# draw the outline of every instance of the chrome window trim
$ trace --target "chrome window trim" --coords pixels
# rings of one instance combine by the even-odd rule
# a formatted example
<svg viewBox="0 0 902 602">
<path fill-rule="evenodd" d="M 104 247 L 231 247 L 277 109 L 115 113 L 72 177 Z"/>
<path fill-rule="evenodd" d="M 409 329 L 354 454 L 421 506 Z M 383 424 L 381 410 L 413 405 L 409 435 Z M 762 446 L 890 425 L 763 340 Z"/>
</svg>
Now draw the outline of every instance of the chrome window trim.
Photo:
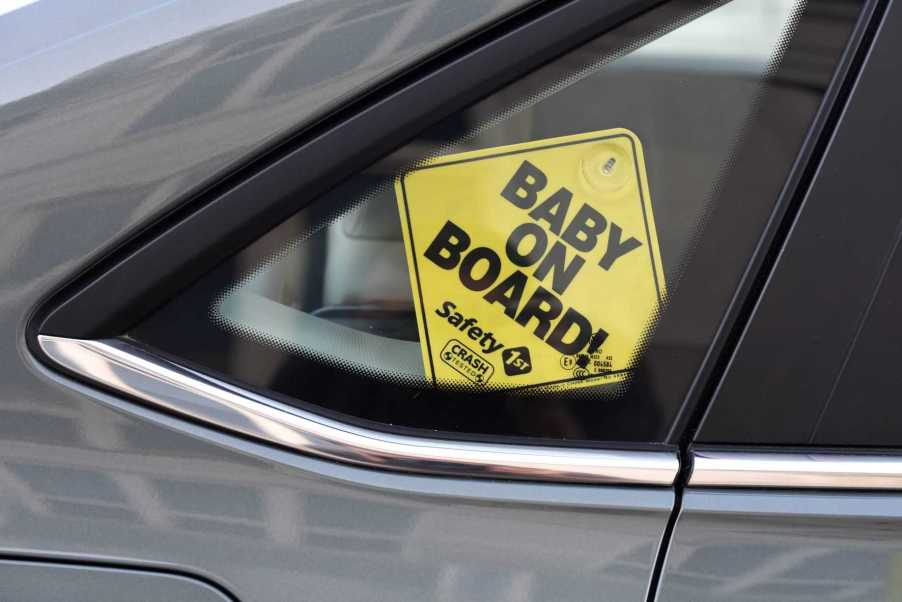
<svg viewBox="0 0 902 602">
<path fill-rule="evenodd" d="M 223 382 L 148 352 L 120 339 L 86 340 L 40 335 L 37 340 L 43 353 L 54 362 L 74 373 L 116 391 L 128 394 L 160 409 L 318 457 L 359 466 L 406 472 L 452 476 L 556 482 L 672 486 L 679 469 L 677 453 L 664 451 L 617 450 L 498 444 L 424 438 L 377 431 L 348 424 L 305 411 Z"/>
<path fill-rule="evenodd" d="M 902 455 L 871 453 L 836 453 L 820 451 L 809 453 L 802 451 L 766 451 L 756 452 L 693 450 L 691 475 L 688 483 L 689 487 L 828 489 L 887 490 L 902 489 Z"/>
</svg>

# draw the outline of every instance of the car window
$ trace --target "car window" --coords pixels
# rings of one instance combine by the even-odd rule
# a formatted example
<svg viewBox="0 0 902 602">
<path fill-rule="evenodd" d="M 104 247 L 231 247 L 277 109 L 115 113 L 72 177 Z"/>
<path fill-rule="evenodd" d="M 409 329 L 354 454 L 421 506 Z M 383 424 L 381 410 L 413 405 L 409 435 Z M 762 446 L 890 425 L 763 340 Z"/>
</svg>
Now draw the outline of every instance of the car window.
<svg viewBox="0 0 902 602">
<path fill-rule="evenodd" d="M 565 55 L 442 122 L 311 203 L 298 198 L 299 211 L 131 330 L 131 338 L 224 377 L 305 407 L 395 429 L 415 428 L 463 436 L 504 436 L 647 443 L 664 441 L 776 203 L 853 24 L 856 8 L 828 19 L 835 29 L 821 40 L 811 35 L 827 15 L 824 2 L 732 0 L 689 9 L 682 2 L 669 3 Z"/>
</svg>

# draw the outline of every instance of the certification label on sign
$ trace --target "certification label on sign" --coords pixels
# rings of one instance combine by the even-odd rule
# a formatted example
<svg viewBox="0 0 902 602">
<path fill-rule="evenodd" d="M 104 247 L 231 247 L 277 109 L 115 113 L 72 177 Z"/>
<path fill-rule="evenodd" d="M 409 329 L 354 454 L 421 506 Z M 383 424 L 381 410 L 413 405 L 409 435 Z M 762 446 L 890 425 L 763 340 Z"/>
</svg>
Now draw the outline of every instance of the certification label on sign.
<svg viewBox="0 0 902 602">
<path fill-rule="evenodd" d="M 397 178 L 395 185 L 427 379 L 439 386 L 502 389 L 546 386 L 562 389 L 623 380 L 636 360 L 650 326 L 657 317 L 665 297 L 665 284 L 640 140 L 629 130 L 613 129 L 437 157 Z"/>
</svg>

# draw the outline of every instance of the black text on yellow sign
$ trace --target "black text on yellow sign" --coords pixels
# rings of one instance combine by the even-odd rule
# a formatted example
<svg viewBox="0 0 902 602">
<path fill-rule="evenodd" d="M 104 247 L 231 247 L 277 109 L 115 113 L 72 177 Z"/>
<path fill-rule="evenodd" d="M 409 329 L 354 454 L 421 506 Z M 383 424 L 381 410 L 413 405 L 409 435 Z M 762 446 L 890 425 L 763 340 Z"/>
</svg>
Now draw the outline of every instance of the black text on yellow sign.
<svg viewBox="0 0 902 602">
<path fill-rule="evenodd" d="M 438 385 L 504 389 L 543 386 L 566 388 L 622 380 L 635 362 L 645 334 L 660 309 L 666 290 L 640 141 L 630 130 L 613 129 L 444 156 L 432 160 L 396 179 L 396 190 L 427 378 Z"/>
</svg>

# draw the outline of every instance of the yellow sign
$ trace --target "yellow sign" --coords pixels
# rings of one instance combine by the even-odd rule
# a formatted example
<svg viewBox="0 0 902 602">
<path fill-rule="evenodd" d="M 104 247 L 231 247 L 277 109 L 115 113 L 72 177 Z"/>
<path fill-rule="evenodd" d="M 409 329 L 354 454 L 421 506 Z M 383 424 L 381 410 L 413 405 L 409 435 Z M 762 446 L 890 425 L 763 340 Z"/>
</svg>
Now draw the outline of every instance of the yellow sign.
<svg viewBox="0 0 902 602">
<path fill-rule="evenodd" d="M 635 363 L 645 336 L 665 298 L 665 283 L 640 141 L 626 129 L 613 129 L 437 157 L 395 179 L 396 190 L 427 378 L 438 386 L 501 389 L 547 386 L 557 389 L 623 380 Z"/>
</svg>

